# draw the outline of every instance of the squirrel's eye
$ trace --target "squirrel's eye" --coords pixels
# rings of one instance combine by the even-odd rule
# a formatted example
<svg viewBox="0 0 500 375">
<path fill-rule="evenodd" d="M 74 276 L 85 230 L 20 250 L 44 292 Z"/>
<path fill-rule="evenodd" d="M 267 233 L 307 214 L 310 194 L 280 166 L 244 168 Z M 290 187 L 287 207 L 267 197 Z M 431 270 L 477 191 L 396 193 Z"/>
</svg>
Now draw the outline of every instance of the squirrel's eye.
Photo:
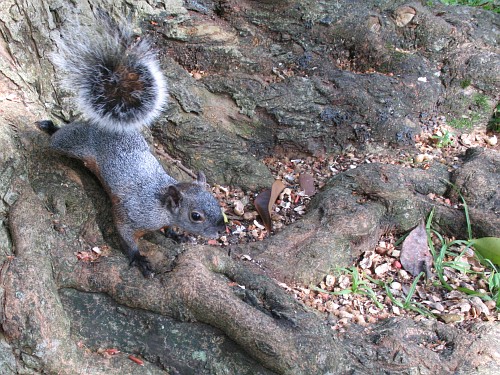
<svg viewBox="0 0 500 375">
<path fill-rule="evenodd" d="M 195 222 L 199 222 L 203 221 L 203 215 L 196 211 L 192 211 L 191 214 L 191 220 Z"/>
</svg>

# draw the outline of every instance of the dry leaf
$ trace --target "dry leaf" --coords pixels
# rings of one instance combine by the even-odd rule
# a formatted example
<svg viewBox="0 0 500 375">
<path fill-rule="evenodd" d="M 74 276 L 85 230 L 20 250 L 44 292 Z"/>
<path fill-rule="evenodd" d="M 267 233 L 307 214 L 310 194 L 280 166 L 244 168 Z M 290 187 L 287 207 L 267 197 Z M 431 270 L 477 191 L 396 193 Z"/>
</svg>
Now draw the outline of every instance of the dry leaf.
<svg viewBox="0 0 500 375">
<path fill-rule="evenodd" d="M 108 348 L 110 349 L 105 349 L 103 352 L 108 355 L 115 355 L 120 353 L 120 351 L 118 349 L 114 348 Z"/>
<path fill-rule="evenodd" d="M 270 213 L 275 202 L 278 197 L 283 190 L 285 186 L 281 180 L 275 180 L 272 186 L 271 190 L 267 189 L 261 192 L 254 201 L 254 205 L 263 222 L 264 225 L 268 232 L 271 232 L 272 228 L 272 222 L 271 218 Z"/>
<path fill-rule="evenodd" d="M 410 23 L 412 21 L 416 14 L 416 12 L 415 8 L 409 6 L 403 5 L 405 6 L 401 6 L 395 10 L 394 14 L 395 20 L 396 25 L 399 27 L 403 27 Z"/>
<path fill-rule="evenodd" d="M 266 189 L 257 196 L 254 201 L 254 205 L 262 221 L 269 232 L 271 231 L 272 227 L 272 222 L 268 206 L 269 206 L 271 193 L 270 189 Z"/>
<path fill-rule="evenodd" d="M 414 276 L 420 275 L 420 272 L 425 272 L 428 279 L 432 277 L 431 267 L 433 259 L 428 247 L 427 240 L 427 235 L 424 222 L 422 221 L 417 227 L 413 229 L 403 242 L 402 248 L 400 256 L 400 261 L 404 269 Z"/>
<path fill-rule="evenodd" d="M 311 196 L 315 194 L 316 190 L 314 184 L 314 180 L 313 176 L 307 173 L 301 173 L 299 176 L 299 183 L 301 188 L 305 193 L 306 195 Z"/>
<path fill-rule="evenodd" d="M 144 366 L 144 362 L 140 359 L 132 355 L 128 355 L 130 356 L 128 358 L 132 361 L 139 365 Z"/>
<path fill-rule="evenodd" d="M 268 211 L 271 212 L 273 206 L 281 192 L 284 190 L 285 186 L 281 180 L 275 180 L 273 184 L 271 189 L 270 200 L 268 206 Z"/>
</svg>

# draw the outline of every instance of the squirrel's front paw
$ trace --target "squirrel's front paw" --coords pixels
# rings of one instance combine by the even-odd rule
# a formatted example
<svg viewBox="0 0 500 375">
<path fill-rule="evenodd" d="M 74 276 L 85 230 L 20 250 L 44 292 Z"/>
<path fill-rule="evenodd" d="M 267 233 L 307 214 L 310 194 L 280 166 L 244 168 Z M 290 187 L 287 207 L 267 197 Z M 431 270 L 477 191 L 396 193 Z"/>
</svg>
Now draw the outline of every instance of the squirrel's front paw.
<svg viewBox="0 0 500 375">
<path fill-rule="evenodd" d="M 130 263 L 131 266 L 137 266 L 145 278 L 152 278 L 154 275 L 151 265 L 149 261 L 145 256 L 138 254 L 133 257 L 133 258 Z"/>
<path fill-rule="evenodd" d="M 189 240 L 188 236 L 184 235 L 186 234 L 176 232 L 175 230 L 170 227 L 169 227 L 165 229 L 164 232 L 165 237 L 169 238 L 176 242 L 177 243 L 187 243 Z"/>
</svg>

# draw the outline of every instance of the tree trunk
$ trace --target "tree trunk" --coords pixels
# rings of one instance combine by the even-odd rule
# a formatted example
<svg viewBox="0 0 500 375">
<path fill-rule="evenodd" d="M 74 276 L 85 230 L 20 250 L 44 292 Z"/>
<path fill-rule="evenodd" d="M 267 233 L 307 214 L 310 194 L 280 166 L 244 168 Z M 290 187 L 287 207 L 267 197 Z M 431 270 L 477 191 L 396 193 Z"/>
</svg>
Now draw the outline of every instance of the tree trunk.
<svg viewBox="0 0 500 375">
<path fill-rule="evenodd" d="M 0 276 L 0 373 L 117 374 L 347 374 L 494 373 L 500 363 L 500 326 L 496 323 L 476 323 L 467 328 L 450 326 L 433 320 L 389 319 L 363 329 L 355 325 L 342 334 L 332 330 L 324 318 L 296 301 L 275 281 L 318 283 L 331 269 L 347 266 L 363 252 L 374 248 L 381 234 L 389 228 L 401 233 L 414 227 L 434 205 L 427 194 L 453 195 L 446 181 L 453 181 L 469 201 L 474 233 L 478 236 L 500 236 L 498 202 L 499 159 L 497 150 L 469 153 L 463 167 L 451 172 L 437 162 L 427 170 L 404 168 L 396 165 L 368 164 L 334 176 L 313 200 L 305 217 L 263 241 L 222 249 L 206 245 L 176 244 L 156 233 L 140 241 L 141 250 L 152 260 L 157 277 L 147 280 L 124 258 L 111 220 L 110 203 L 98 181 L 80 164 L 50 152 L 47 137 L 36 129 L 33 122 L 53 117 L 68 121 L 72 114 L 71 100 L 56 87 L 58 76 L 48 58 L 60 37 L 60 26 L 75 19 L 92 22 L 92 9 L 100 4 L 116 15 L 130 15 L 142 29 L 155 37 L 170 88 L 169 107 L 149 137 L 189 168 L 205 171 L 210 181 L 255 190 L 268 186 L 274 178 L 261 159 L 270 154 L 286 157 L 317 156 L 353 148 L 379 153 L 391 145 L 406 146 L 419 134 L 420 120 L 437 113 L 460 114 L 470 107 L 470 96 L 463 87 L 466 80 L 492 102 L 499 91 L 497 38 L 498 14 L 465 7 L 429 7 L 416 2 L 280 1 L 178 1 L 152 2 L 92 1 L 76 5 L 46 0 L 5 0 L 0 3 Z M 461 210 L 436 206 L 436 219 L 442 230 L 456 236 L 464 234 L 466 223 Z M 80 262 L 74 254 L 94 247 L 109 248 L 98 262 Z M 175 178 L 187 179 L 186 174 L 171 161 L 162 161 Z M 485 126 L 492 114 L 484 109 L 475 126 Z M 426 343 L 445 342 L 446 350 L 434 353 Z M 129 359 L 129 354 L 143 359 L 143 367 Z M 117 348 L 122 353 L 111 356 L 103 349 Z M 471 185 L 471 172 L 479 183 Z"/>
</svg>

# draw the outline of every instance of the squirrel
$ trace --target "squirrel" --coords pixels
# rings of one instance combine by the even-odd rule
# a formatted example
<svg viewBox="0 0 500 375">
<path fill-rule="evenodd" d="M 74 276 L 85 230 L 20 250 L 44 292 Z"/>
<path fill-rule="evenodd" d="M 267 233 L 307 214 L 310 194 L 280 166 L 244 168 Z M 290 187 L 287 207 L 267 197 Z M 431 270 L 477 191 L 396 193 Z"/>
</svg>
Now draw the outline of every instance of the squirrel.
<svg viewBox="0 0 500 375">
<path fill-rule="evenodd" d="M 225 229 L 225 220 L 220 206 L 212 194 L 206 190 L 206 177 L 201 171 L 194 183 L 180 183 L 168 175 L 152 153 L 140 130 L 149 125 L 159 116 L 166 102 L 167 85 L 151 42 L 147 38 L 135 39 L 131 31 L 112 19 L 108 14 L 101 11 L 96 16 L 98 23 L 82 30 L 82 26 L 73 27 L 61 42 L 58 53 L 52 55 L 52 62 L 65 73 L 62 83 L 63 87 L 76 93 L 78 107 L 85 119 L 58 128 L 52 121 L 38 121 L 38 127 L 50 135 L 50 148 L 62 154 L 81 160 L 88 169 L 96 175 L 111 199 L 114 222 L 119 235 L 121 247 L 127 255 L 131 265 L 136 265 L 146 278 L 154 274 L 147 258 L 139 253 L 138 240 L 142 235 L 162 228 L 176 226 L 188 232 L 210 238 L 217 238 Z"/>
</svg>

